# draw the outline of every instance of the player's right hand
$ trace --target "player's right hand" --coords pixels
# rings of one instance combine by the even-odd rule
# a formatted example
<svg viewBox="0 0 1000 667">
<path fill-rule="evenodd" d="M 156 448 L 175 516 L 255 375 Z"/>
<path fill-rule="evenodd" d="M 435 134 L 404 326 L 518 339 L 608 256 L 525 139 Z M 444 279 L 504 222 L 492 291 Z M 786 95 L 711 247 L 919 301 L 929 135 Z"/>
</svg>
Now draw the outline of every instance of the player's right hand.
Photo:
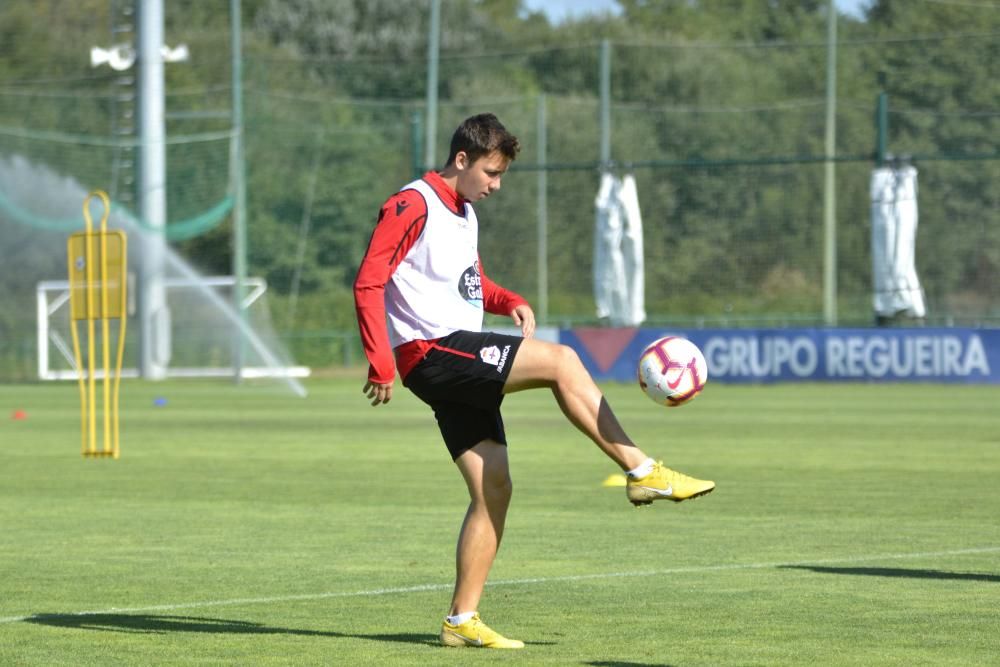
<svg viewBox="0 0 1000 667">
<path fill-rule="evenodd" d="M 363 391 L 369 399 L 373 399 L 371 405 L 376 407 L 380 404 L 387 403 L 391 400 L 393 382 L 385 384 L 378 383 L 368 380 L 364 386 Z"/>
</svg>

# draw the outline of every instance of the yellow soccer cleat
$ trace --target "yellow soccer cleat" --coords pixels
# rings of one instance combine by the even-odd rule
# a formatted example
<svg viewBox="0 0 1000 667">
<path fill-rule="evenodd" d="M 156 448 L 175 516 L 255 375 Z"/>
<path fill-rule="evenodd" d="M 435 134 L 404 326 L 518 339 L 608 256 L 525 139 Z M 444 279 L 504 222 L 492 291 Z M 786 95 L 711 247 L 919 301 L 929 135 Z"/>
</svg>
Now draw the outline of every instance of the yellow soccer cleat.
<svg viewBox="0 0 1000 667">
<path fill-rule="evenodd" d="M 440 636 L 441 643 L 446 646 L 461 647 L 474 647 L 504 649 L 519 649 L 524 647 L 524 643 L 519 640 L 515 640 L 504 637 L 490 628 L 482 621 L 477 613 L 470 620 L 458 625 L 451 625 L 446 619 L 443 624 Z"/>
<path fill-rule="evenodd" d="M 716 487 L 713 481 L 696 479 L 663 466 L 662 462 L 657 462 L 650 473 L 644 477 L 636 479 L 628 478 L 626 490 L 628 499 L 637 507 L 641 505 L 647 505 L 656 500 L 665 499 L 677 502 L 701 496 L 711 492 Z"/>
</svg>

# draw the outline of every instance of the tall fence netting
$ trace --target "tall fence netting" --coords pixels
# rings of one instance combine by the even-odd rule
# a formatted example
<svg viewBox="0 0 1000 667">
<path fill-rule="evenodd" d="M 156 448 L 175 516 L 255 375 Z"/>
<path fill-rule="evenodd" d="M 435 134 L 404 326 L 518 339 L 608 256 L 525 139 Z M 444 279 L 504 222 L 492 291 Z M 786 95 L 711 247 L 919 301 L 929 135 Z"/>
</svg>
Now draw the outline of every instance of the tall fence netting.
<svg viewBox="0 0 1000 667">
<path fill-rule="evenodd" d="M 480 204 L 481 252 L 490 277 L 546 307 L 545 324 L 595 324 L 592 280 L 594 203 L 602 168 L 636 175 L 645 234 L 646 308 L 652 324 L 753 326 L 818 325 L 824 322 L 825 43 L 763 45 L 610 43 L 610 162 L 601 163 L 601 43 L 595 42 L 488 53 L 441 51 L 434 165 L 426 165 L 426 50 L 404 57 L 306 57 L 293 50 L 273 48 L 249 16 L 245 23 L 241 87 L 246 145 L 244 169 L 233 161 L 234 91 L 227 1 L 166 3 L 166 40 L 189 45 L 190 60 L 166 65 L 168 241 L 172 251 L 203 275 L 231 275 L 235 179 L 245 175 L 248 275 L 266 280 L 266 319 L 297 362 L 316 366 L 360 362 L 350 287 L 381 201 L 418 173 L 443 161 L 452 129 L 469 114 L 493 110 L 524 146 L 498 195 Z M 998 82 L 948 88 L 947 95 L 924 89 L 919 69 L 935 59 L 947 63 L 957 79 L 1000 56 L 1000 25 L 972 35 L 878 41 L 846 38 L 838 45 L 838 71 L 865 75 L 838 78 L 836 116 L 836 306 L 840 325 L 873 324 L 869 184 L 879 137 L 875 102 L 882 91 L 888 100 L 887 145 L 892 156 L 916 165 L 920 176 L 916 265 L 927 300 L 927 324 L 996 325 L 1000 320 L 1000 112 Z M 139 219 L 136 71 L 90 66 L 90 47 L 113 43 L 122 3 L 110 0 L 56 44 L 36 25 L 45 66 L 7 42 L 0 48 L 0 379 L 35 376 L 38 283 L 66 278 L 65 238 L 82 224 L 82 195 L 97 187 L 110 193 L 118 208 Z M 38 15 L 25 0 L 0 11 L 0 22 Z M 200 343 L 178 329 L 173 341 L 186 359 Z M 545 234 L 546 255 L 539 258 L 539 234 Z"/>
</svg>

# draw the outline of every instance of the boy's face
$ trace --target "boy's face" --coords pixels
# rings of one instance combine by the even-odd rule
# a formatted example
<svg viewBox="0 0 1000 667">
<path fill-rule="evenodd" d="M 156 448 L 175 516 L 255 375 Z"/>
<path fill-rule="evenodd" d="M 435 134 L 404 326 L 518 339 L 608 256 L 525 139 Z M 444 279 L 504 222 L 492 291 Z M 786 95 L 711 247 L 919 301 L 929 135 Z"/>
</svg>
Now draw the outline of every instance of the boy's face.
<svg viewBox="0 0 1000 667">
<path fill-rule="evenodd" d="M 501 179 L 508 169 L 510 160 L 497 150 L 470 162 L 466 152 L 460 151 L 455 157 L 455 166 L 458 172 L 456 190 L 459 195 L 470 202 L 478 201 L 488 196 L 501 187 Z"/>
</svg>

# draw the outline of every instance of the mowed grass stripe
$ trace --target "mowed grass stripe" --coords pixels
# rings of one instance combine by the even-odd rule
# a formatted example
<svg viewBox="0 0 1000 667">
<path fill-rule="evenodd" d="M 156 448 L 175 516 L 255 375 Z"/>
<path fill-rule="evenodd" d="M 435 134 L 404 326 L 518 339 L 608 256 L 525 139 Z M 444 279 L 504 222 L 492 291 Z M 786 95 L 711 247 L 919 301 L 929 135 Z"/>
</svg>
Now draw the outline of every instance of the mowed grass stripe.
<svg viewBox="0 0 1000 667">
<path fill-rule="evenodd" d="M 993 546 L 934 552 L 882 554 L 768 563 L 740 563 L 717 565 L 682 567 L 643 571 L 602 573 L 503 580 L 488 582 L 487 587 L 514 586 L 576 582 L 590 580 L 670 575 L 733 570 L 799 567 L 834 564 L 945 557 L 996 553 L 1000 553 L 1000 546 Z M 414 593 L 452 589 L 453 582 L 419 584 L 411 586 L 354 591 L 234 599 L 171 604 L 156 604 L 126 608 L 110 607 L 105 609 L 64 613 L 58 616 L 79 616 L 160 611 L 172 611 L 214 607 L 252 605 L 318 600 L 334 598 L 365 597 Z M 0 618 L 0 624 L 21 622 L 34 618 L 34 615 Z"/>
</svg>

